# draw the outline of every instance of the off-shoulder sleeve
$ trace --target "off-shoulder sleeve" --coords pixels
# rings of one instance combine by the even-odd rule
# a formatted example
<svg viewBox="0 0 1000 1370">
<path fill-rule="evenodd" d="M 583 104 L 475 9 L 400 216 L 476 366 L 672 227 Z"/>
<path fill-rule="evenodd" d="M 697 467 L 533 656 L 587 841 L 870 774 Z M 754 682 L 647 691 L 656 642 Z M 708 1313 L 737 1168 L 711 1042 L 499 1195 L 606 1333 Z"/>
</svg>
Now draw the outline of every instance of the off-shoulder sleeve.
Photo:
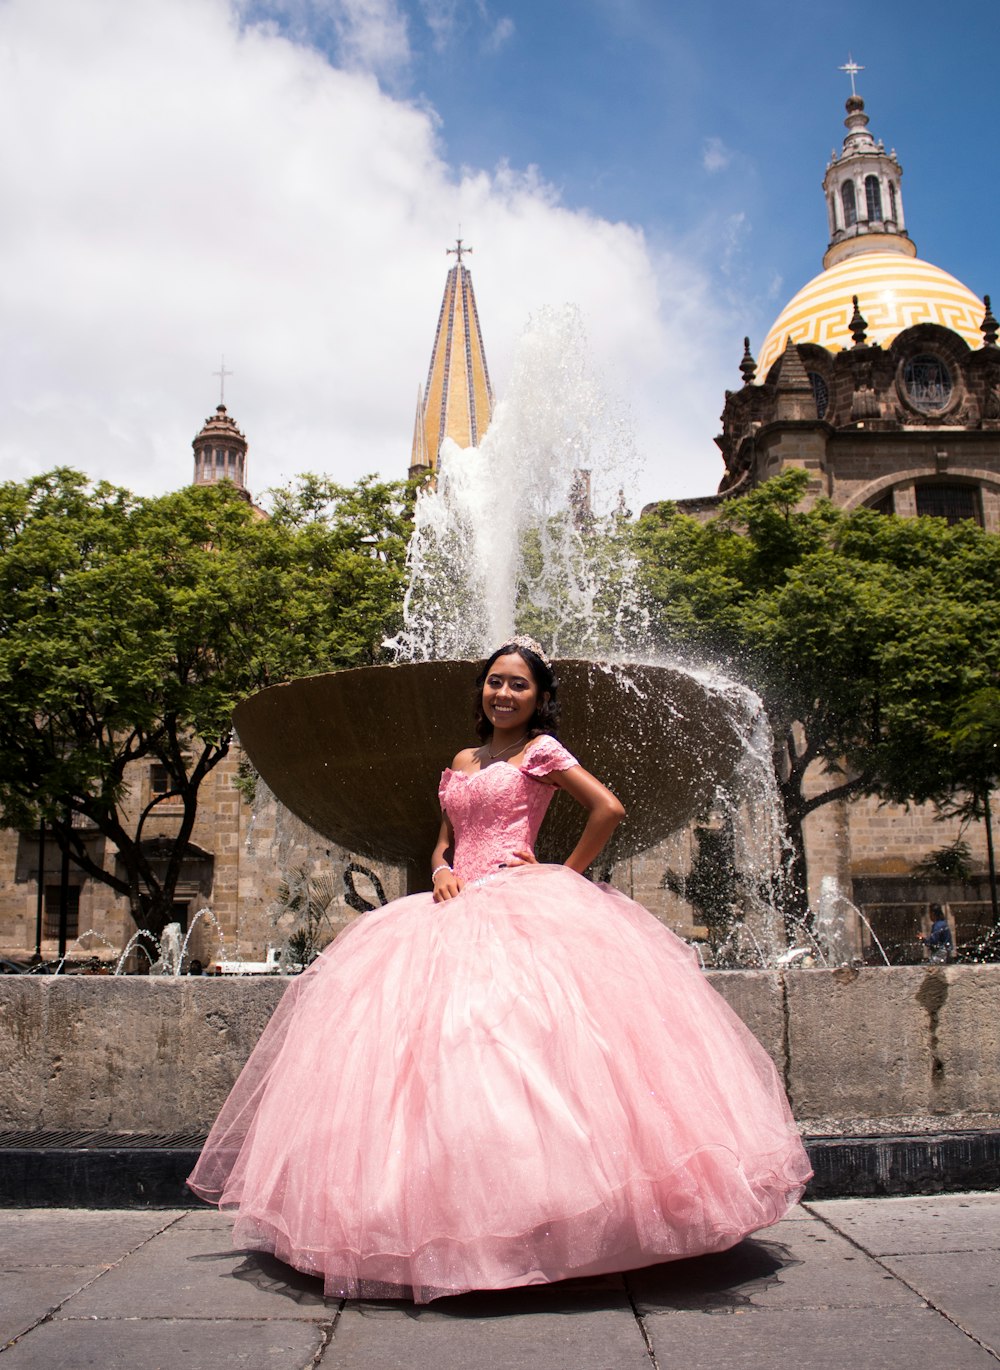
<svg viewBox="0 0 1000 1370">
<path fill-rule="evenodd" d="M 446 768 L 442 773 L 439 784 L 438 793 L 439 803 L 443 811 L 445 808 L 445 798 L 447 789 L 453 773 L 451 768 Z"/>
<path fill-rule="evenodd" d="M 548 734 L 544 734 L 534 741 L 528 754 L 520 769 L 525 774 L 535 777 L 542 777 L 554 772 L 566 770 L 579 764 L 578 760 L 555 738 Z"/>
</svg>

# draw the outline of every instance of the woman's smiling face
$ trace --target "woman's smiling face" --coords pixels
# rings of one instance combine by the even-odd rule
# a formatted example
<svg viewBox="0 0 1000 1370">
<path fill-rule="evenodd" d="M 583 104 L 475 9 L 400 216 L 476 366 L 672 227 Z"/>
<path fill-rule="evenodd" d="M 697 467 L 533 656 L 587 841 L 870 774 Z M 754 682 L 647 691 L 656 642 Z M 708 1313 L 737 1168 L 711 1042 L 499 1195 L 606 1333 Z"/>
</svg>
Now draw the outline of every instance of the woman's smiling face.
<svg viewBox="0 0 1000 1370">
<path fill-rule="evenodd" d="M 523 658 L 515 652 L 496 659 L 490 668 L 483 685 L 482 710 L 487 720 L 496 728 L 509 731 L 514 730 L 527 731 L 533 717 L 538 699 L 538 688 L 533 679 L 530 668 Z"/>
</svg>

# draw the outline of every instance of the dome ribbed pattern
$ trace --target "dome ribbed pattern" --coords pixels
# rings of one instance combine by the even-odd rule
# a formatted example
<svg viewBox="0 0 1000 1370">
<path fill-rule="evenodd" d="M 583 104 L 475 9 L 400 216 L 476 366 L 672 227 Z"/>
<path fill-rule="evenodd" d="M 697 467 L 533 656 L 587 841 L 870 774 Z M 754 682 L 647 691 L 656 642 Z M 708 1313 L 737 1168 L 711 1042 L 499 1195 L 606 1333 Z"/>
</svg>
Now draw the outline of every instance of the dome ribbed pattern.
<svg viewBox="0 0 1000 1370">
<path fill-rule="evenodd" d="M 927 262 L 897 253 L 866 252 L 849 258 L 820 273 L 795 295 L 773 324 L 760 351 L 757 378 L 761 383 L 784 349 L 789 335 L 795 344 L 815 343 L 834 353 L 852 345 L 850 323 L 853 311 L 852 296 L 857 295 L 861 312 L 867 322 L 867 342 L 887 347 L 903 330 L 922 323 L 934 323 L 957 332 L 973 349 L 982 346 L 981 323 L 984 304 L 970 289 L 943 270 Z"/>
</svg>

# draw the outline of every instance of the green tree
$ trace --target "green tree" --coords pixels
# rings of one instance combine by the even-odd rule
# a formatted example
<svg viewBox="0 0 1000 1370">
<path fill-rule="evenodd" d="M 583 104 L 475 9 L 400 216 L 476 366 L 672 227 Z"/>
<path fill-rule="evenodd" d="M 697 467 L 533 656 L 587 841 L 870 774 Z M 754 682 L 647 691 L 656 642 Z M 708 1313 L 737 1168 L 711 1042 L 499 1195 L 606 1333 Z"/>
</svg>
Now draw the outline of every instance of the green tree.
<svg viewBox="0 0 1000 1370">
<path fill-rule="evenodd" d="M 993 922 L 995 928 L 1000 928 L 1000 903 L 998 899 L 996 861 L 991 794 L 1000 779 L 1000 690 L 992 684 L 977 689 L 960 703 L 953 716 L 950 727 L 941 730 L 938 740 L 950 750 L 955 769 L 953 782 L 939 802 L 943 812 L 959 817 L 963 822 L 982 821 L 985 829 Z"/>
<path fill-rule="evenodd" d="M 127 898 L 136 924 L 158 936 L 169 917 L 180 866 L 195 824 L 200 784 L 230 750 L 232 708 L 246 694 L 297 675 L 374 661 L 384 636 L 398 627 L 410 506 L 407 487 L 366 480 L 349 489 L 312 476 L 274 494 L 274 514 L 264 518 L 228 483 L 144 499 L 65 468 L 24 482 L 0 485 L 0 822 L 24 830 L 44 819 L 59 845 L 81 869 Z M 168 786 L 130 824 L 124 805 L 136 760 L 157 761 L 167 772 Z M 143 836 L 152 812 L 169 797 L 183 809 L 173 842 L 154 856 Z M 112 869 L 94 860 L 84 834 L 88 827 L 102 833 L 118 854 Z"/>
<path fill-rule="evenodd" d="M 724 507 L 722 514 L 702 524 L 667 505 L 656 506 L 637 526 L 636 539 L 661 636 L 675 646 L 724 665 L 760 690 L 776 737 L 776 768 L 794 859 L 786 895 L 790 912 L 805 912 L 806 875 L 802 825 L 809 813 L 828 802 L 865 793 L 896 802 L 932 800 L 942 805 L 968 786 L 971 770 L 956 743 L 956 720 L 976 692 L 1000 682 L 1000 540 L 967 521 L 949 527 L 942 519 L 902 519 L 868 510 L 845 512 L 822 500 L 804 509 L 805 473 L 788 471 Z M 815 761 L 825 766 L 831 785 L 819 795 L 805 793 L 806 771 Z"/>
</svg>

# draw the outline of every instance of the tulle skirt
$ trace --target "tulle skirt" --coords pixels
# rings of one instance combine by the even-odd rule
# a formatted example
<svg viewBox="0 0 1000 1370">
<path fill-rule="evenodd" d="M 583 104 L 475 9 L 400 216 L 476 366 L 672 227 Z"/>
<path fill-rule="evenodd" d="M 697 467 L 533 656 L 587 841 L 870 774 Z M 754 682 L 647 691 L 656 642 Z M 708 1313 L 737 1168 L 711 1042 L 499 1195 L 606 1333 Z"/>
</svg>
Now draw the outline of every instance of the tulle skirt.
<svg viewBox="0 0 1000 1370">
<path fill-rule="evenodd" d="M 398 900 L 352 924 L 287 991 L 220 1113 L 189 1184 L 200 1196 L 237 1211 L 233 1241 L 323 1277 L 327 1295 L 428 1299 L 474 1289 L 497 1289 L 625 1269 L 729 1248 L 749 1232 L 776 1222 L 799 1197 L 811 1171 L 773 1065 L 753 1036 L 704 979 L 691 950 L 639 905 L 558 865 L 504 870 L 441 905 L 425 893 Z"/>
</svg>

